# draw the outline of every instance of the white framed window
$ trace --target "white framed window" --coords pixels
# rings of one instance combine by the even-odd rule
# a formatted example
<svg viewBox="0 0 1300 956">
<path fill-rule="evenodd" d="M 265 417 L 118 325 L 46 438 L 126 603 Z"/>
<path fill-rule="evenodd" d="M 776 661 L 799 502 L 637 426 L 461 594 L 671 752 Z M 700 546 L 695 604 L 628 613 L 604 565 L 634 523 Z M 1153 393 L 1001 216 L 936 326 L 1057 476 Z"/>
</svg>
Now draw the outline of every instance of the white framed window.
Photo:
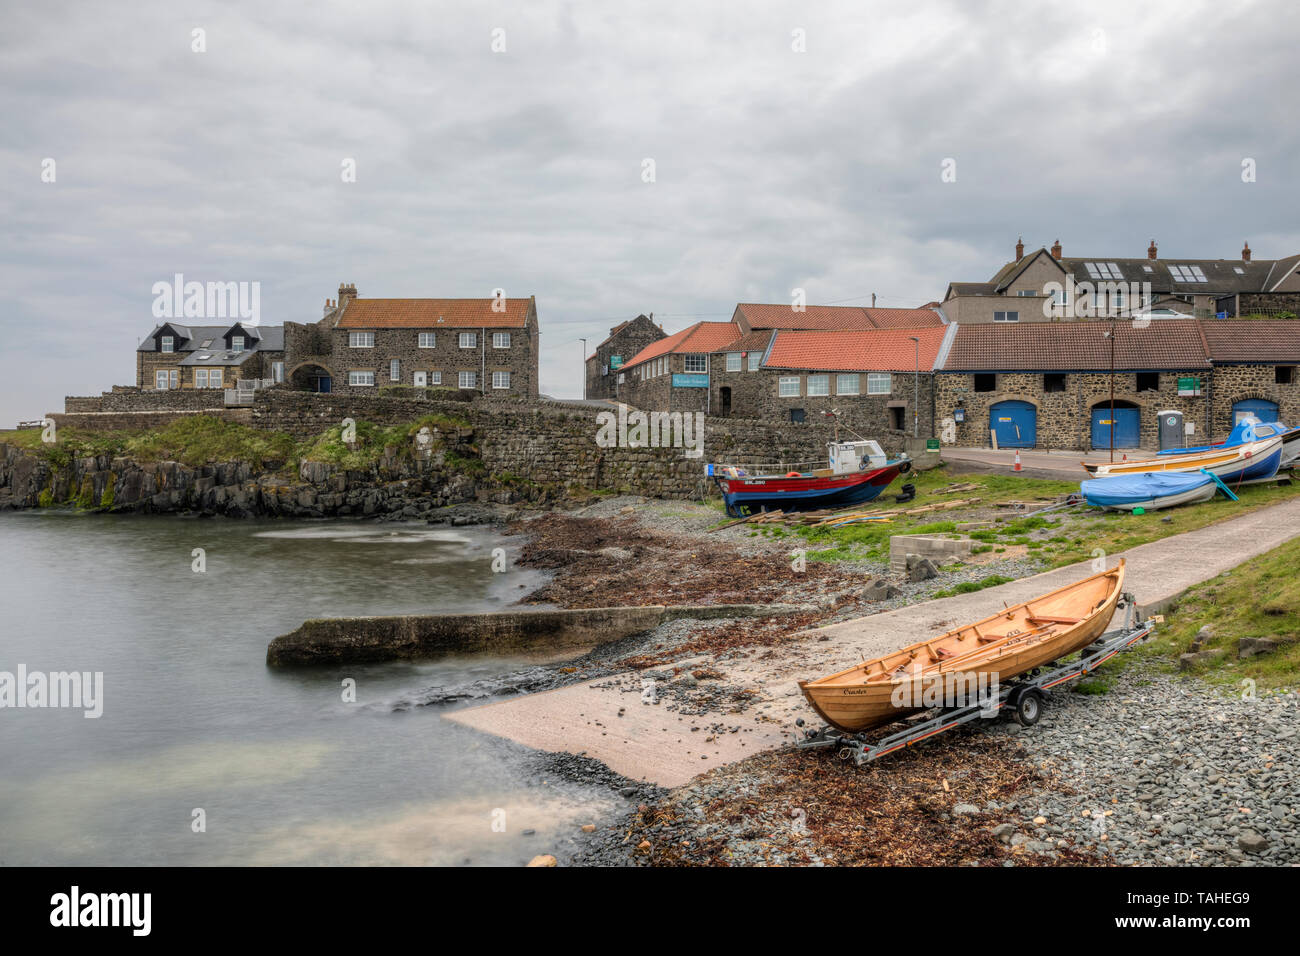
<svg viewBox="0 0 1300 956">
<path fill-rule="evenodd" d="M 401 377 L 400 360 L 396 359 L 392 359 L 390 362 L 390 380 L 396 382 L 401 382 Z"/>
<path fill-rule="evenodd" d="M 458 378 L 458 386 L 463 389 L 472 389 L 477 387 L 477 373 L 470 371 L 460 371 Z"/>
<path fill-rule="evenodd" d="M 742 357 L 740 352 L 730 352 L 726 354 L 726 371 L 731 372 L 736 371 L 740 371 L 742 367 Z"/>
<path fill-rule="evenodd" d="M 231 350 L 235 352 L 241 352 L 245 350 L 245 337 L 241 335 L 236 335 L 231 337 Z"/>
<path fill-rule="evenodd" d="M 510 371 L 494 371 L 492 374 L 492 387 L 495 389 L 510 389 Z"/>
<path fill-rule="evenodd" d="M 196 388 L 208 388 L 208 370 L 204 368 L 200 368 L 194 370 L 194 384 Z"/>
<path fill-rule="evenodd" d="M 429 380 L 432 385 L 439 386 L 442 384 L 442 371 L 433 371 L 429 373 Z"/>
<path fill-rule="evenodd" d="M 872 395 L 891 394 L 891 374 L 874 372 L 867 375 L 867 394 Z"/>
<path fill-rule="evenodd" d="M 477 347 L 477 334 L 474 332 L 461 332 L 459 335 L 459 347 L 463 349 L 471 349 Z"/>
<path fill-rule="evenodd" d="M 762 355 L 759 351 L 750 351 L 748 354 L 748 370 L 751 372 L 758 371 L 760 367 Z"/>
<path fill-rule="evenodd" d="M 162 336 L 161 339 L 160 351 L 166 353 L 171 353 L 175 351 L 174 344 L 174 336 Z"/>
<path fill-rule="evenodd" d="M 436 347 L 436 333 L 430 332 L 418 332 L 417 343 L 418 347 L 424 349 L 431 349 Z"/>
<path fill-rule="evenodd" d="M 807 389 L 806 394 L 811 397 L 814 396 L 827 396 L 830 394 L 829 385 L 829 375 L 825 374 L 818 374 L 807 376 Z"/>
<path fill-rule="evenodd" d="M 999 322 L 1018 322 L 1019 318 L 1019 311 L 994 311 L 994 321 Z"/>
<path fill-rule="evenodd" d="M 511 347 L 511 334 L 508 332 L 493 332 L 493 349 L 507 349 Z"/>
<path fill-rule="evenodd" d="M 375 382 L 375 373 L 372 371 L 350 371 L 348 374 L 348 384 L 351 386 L 374 386 Z"/>
<path fill-rule="evenodd" d="M 285 363 L 281 361 L 272 362 L 272 380 L 277 383 L 283 383 L 285 379 Z"/>
<path fill-rule="evenodd" d="M 374 332 L 349 332 L 349 347 L 356 348 L 374 348 Z"/>
<path fill-rule="evenodd" d="M 698 373 L 707 372 L 708 368 L 706 355 L 698 354 L 689 354 L 685 356 L 685 363 L 684 370 L 688 373 Z"/>
<path fill-rule="evenodd" d="M 1069 304 L 1069 290 L 1065 288 L 1053 291 L 1053 305 L 1058 308 L 1066 308 Z"/>
<path fill-rule="evenodd" d="M 170 375 L 176 373 L 166 370 L 156 370 L 155 375 L 155 388 L 159 390 L 166 390 L 170 388 Z"/>
<path fill-rule="evenodd" d="M 800 384 L 800 380 L 798 376 L 781 376 L 778 381 L 778 393 L 779 397 L 798 397 L 801 395 Z"/>
<path fill-rule="evenodd" d="M 837 374 L 836 389 L 836 395 L 859 395 L 859 375 L 855 373 L 853 374 Z"/>
</svg>

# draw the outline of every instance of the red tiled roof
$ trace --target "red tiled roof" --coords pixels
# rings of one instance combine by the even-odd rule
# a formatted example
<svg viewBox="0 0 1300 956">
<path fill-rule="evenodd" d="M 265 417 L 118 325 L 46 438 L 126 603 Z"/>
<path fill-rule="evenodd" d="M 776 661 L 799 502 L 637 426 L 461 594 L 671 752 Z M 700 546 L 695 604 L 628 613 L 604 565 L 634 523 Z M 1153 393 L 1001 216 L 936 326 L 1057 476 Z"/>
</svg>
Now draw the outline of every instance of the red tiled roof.
<svg viewBox="0 0 1300 956">
<path fill-rule="evenodd" d="M 434 328 L 443 327 L 524 328 L 532 299 L 504 299 L 504 312 L 492 311 L 493 299 L 371 299 L 353 298 L 345 301 L 343 314 L 335 326 L 342 328 Z"/>
<path fill-rule="evenodd" d="M 1143 328 L 1135 328 L 1129 320 L 1114 322 L 1097 320 L 1058 323 L 988 324 L 959 326 L 943 367 L 944 371 L 1104 371 L 1110 368 L 1110 341 L 1104 333 L 1115 328 L 1115 368 L 1127 370 L 1177 370 L 1209 367 L 1199 323 L 1193 320 L 1153 320 Z"/>
<path fill-rule="evenodd" d="M 742 303 L 737 305 L 737 313 L 743 316 L 751 329 L 820 330 L 855 330 L 878 328 L 921 328 L 942 325 L 942 320 L 937 312 L 927 309 L 873 308 L 868 307 L 809 305 L 801 312 L 796 312 L 789 304 L 764 304 Z"/>
<path fill-rule="evenodd" d="M 736 352 L 765 351 L 772 337 L 775 333 L 774 330 L 754 330 L 714 350 L 716 352 Z"/>
<path fill-rule="evenodd" d="M 669 353 L 707 353 L 715 351 L 740 337 L 740 329 L 734 321 L 716 322 L 701 321 L 685 329 L 650 344 L 625 363 L 624 370 Z"/>
<path fill-rule="evenodd" d="M 918 365 L 917 344 L 911 340 L 912 333 L 919 341 L 919 367 L 924 370 L 932 369 L 946 330 L 942 328 L 926 329 L 883 329 L 832 331 L 779 331 L 764 366 L 774 368 L 861 371 L 912 371 Z"/>
<path fill-rule="evenodd" d="M 930 308 L 867 308 L 865 310 L 877 328 L 885 329 L 898 328 L 916 329 L 921 328 L 939 327 L 943 325 L 942 319 L 937 312 Z"/>
<path fill-rule="evenodd" d="M 1211 361 L 1221 363 L 1259 364 L 1300 363 L 1300 320 L 1203 320 L 1201 325 Z"/>
</svg>

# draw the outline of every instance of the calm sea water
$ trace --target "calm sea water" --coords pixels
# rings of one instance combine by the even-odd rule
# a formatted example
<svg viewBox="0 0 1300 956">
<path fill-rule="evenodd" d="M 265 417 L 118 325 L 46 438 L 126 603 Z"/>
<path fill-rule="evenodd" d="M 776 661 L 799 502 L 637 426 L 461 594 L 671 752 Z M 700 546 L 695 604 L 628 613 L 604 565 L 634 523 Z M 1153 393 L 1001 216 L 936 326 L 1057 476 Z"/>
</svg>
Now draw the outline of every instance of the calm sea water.
<svg viewBox="0 0 1300 956">
<path fill-rule="evenodd" d="M 523 749 L 442 719 L 440 708 L 402 706 L 422 691 L 506 672 L 526 662 L 516 659 L 460 658 L 428 663 L 281 671 L 264 666 L 267 641 L 314 616 L 481 610 L 504 607 L 539 582 L 523 572 L 491 573 L 491 548 L 515 544 L 486 530 L 343 522 L 260 522 L 22 512 L 0 515 L 0 671 L 103 671 L 104 716 L 89 720 L 76 710 L 0 708 L 0 864 L 516 864 L 542 852 L 609 804 L 605 794 L 536 777 L 536 760 Z M 343 678 L 356 679 L 357 704 L 343 702 Z M 193 548 L 206 550 L 206 572 L 192 571 Z M 207 832 L 194 832 L 195 809 L 204 812 Z"/>
</svg>

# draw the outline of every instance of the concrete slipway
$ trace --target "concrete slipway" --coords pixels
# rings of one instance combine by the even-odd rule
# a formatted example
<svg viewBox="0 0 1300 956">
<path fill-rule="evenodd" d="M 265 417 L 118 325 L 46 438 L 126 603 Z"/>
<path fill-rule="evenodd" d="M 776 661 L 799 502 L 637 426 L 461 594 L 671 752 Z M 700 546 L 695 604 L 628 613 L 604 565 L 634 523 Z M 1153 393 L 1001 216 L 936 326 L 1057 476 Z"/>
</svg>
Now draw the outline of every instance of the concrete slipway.
<svg viewBox="0 0 1300 956">
<path fill-rule="evenodd" d="M 697 774 L 795 740 L 797 717 L 817 719 L 798 692 L 796 680 L 823 675 L 993 613 L 1005 603 L 1015 604 L 1092 573 L 1089 563 L 1080 563 L 974 593 L 918 604 L 793 635 L 788 643 L 742 659 L 719 662 L 727 683 L 752 688 L 758 695 L 744 714 L 681 715 L 664 704 L 642 704 L 642 674 L 631 673 L 450 713 L 448 719 L 546 751 L 565 751 L 594 757 L 625 776 L 671 787 L 682 785 Z M 1190 587 L 1286 542 L 1300 532 L 1300 501 L 1292 500 L 1194 531 L 1134 548 L 1124 553 L 1128 566 L 1126 589 L 1134 592 L 1141 612 L 1158 613 Z"/>
</svg>

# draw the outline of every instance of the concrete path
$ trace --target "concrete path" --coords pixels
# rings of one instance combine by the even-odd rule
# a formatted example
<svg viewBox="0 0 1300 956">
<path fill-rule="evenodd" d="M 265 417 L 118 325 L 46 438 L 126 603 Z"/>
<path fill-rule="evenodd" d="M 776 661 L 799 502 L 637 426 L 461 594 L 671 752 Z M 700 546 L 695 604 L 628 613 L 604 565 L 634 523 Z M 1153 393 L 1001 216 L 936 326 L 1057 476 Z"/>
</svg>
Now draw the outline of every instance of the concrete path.
<svg viewBox="0 0 1300 956">
<path fill-rule="evenodd" d="M 798 692 L 796 681 L 832 672 L 996 612 L 1004 603 L 1015 604 L 1092 573 L 1089 563 L 1081 563 L 971 594 L 932 601 L 803 632 L 777 648 L 759 648 L 744 656 L 711 664 L 725 673 L 725 683 L 742 685 L 755 692 L 755 702 L 742 714 L 681 715 L 667 703 L 642 703 L 642 676 L 632 673 L 447 714 L 449 719 L 546 751 L 565 751 L 594 757 L 625 776 L 677 787 L 700 773 L 797 738 L 796 717 L 817 719 Z M 1127 562 L 1126 589 L 1134 593 L 1142 613 L 1159 612 L 1186 589 L 1280 545 L 1300 533 L 1300 500 L 1291 500 L 1195 531 L 1134 548 L 1123 554 Z"/>
<path fill-rule="evenodd" d="M 1082 461 L 1109 460 L 1109 451 L 1100 452 L 1021 450 L 1020 454 L 1023 476 L 1080 481 L 1089 476 L 1081 466 Z M 954 464 L 954 472 L 999 473 L 1012 473 L 1015 450 L 982 448 L 945 447 L 942 451 L 943 459 Z M 1115 454 L 1118 461 L 1125 452 L 1131 457 L 1149 457 L 1151 453 L 1130 449 Z"/>
</svg>

